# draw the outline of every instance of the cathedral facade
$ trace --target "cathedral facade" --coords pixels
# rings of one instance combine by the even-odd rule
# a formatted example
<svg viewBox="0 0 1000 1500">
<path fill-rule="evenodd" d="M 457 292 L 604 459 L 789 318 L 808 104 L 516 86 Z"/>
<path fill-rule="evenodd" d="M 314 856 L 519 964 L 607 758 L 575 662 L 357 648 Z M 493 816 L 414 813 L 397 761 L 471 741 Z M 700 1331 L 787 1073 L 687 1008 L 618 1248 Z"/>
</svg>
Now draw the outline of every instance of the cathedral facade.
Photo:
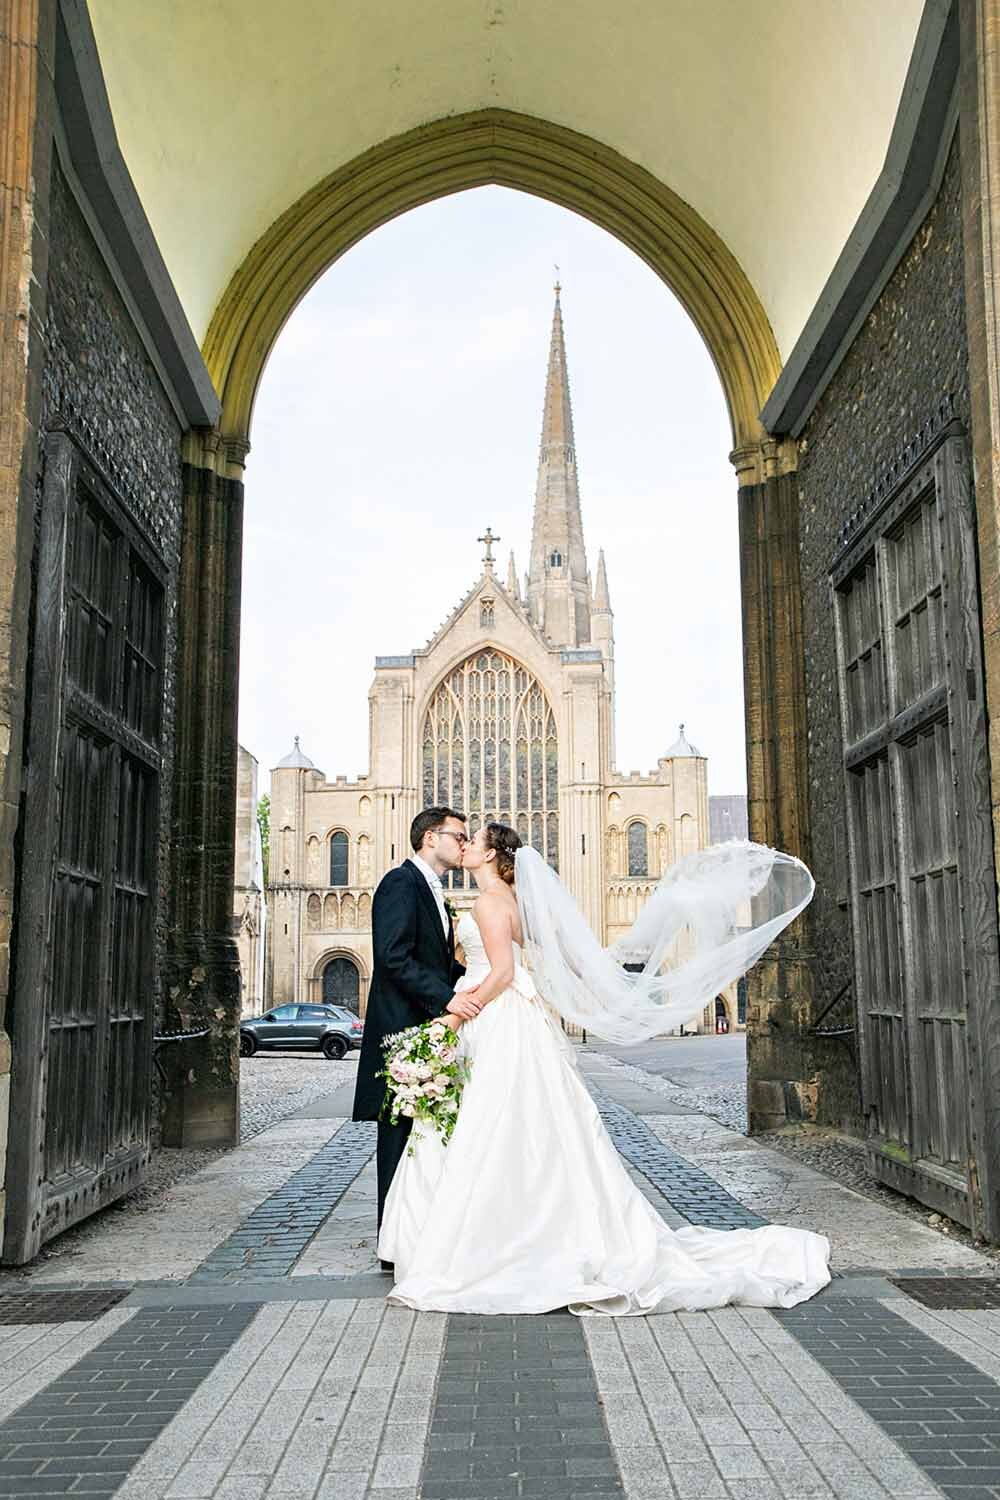
<svg viewBox="0 0 1000 1500">
<path fill-rule="evenodd" d="M 371 908 L 375 886 L 387 870 L 409 855 L 408 826 L 421 807 L 442 803 L 466 812 L 471 832 L 490 819 L 510 824 L 557 869 L 603 942 L 610 944 L 629 927 L 664 869 L 678 857 L 710 841 L 706 759 L 688 740 L 683 730 L 647 776 L 615 770 L 615 705 L 613 612 L 603 551 L 591 576 L 584 540 L 561 307 L 557 287 L 548 366 L 529 567 L 521 589 L 512 552 L 503 579 L 497 570 L 489 527 L 480 576 L 423 649 L 376 659 L 370 702 L 370 757 L 367 777 L 329 779 L 298 746 L 272 771 L 267 990 L 269 1004 L 325 999 L 364 1012 L 372 967 Z M 470 903 L 475 893 L 461 871 L 450 877 L 456 907 Z M 700 1029 L 715 1029 L 715 1010 L 709 1010 Z M 736 1006 L 726 997 L 732 1025 Z"/>
</svg>

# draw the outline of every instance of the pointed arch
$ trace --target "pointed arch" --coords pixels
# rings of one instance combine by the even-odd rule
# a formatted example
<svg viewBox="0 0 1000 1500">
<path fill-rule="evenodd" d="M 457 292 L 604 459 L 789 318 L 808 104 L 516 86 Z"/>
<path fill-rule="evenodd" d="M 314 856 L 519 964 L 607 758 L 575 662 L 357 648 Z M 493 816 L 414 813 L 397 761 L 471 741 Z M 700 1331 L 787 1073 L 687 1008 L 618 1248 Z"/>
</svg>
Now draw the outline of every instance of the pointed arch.
<svg viewBox="0 0 1000 1500">
<path fill-rule="evenodd" d="M 488 109 L 438 120 L 383 142 L 336 170 L 289 207 L 258 240 L 221 297 L 204 340 L 203 355 L 222 402 L 221 433 L 237 453 L 247 449 L 256 389 L 268 355 L 287 317 L 320 275 L 367 234 L 404 212 L 446 195 L 491 183 L 518 189 L 573 210 L 614 235 L 646 262 L 675 293 L 700 331 L 717 368 L 729 410 L 734 448 L 756 444 L 764 436 L 758 415 L 781 370 L 780 354 L 762 303 L 732 252 L 695 210 L 652 174 L 596 139 L 546 121 L 508 110 Z"/>
<path fill-rule="evenodd" d="M 543 685 L 524 665 L 497 647 L 483 646 L 451 667 L 432 690 L 424 707 L 421 734 L 421 781 L 425 801 L 463 808 L 468 813 L 472 832 L 484 821 L 496 820 L 512 825 L 558 870 L 559 852 L 558 739 L 554 715 Z M 461 871 L 449 883 L 462 885 Z"/>
</svg>

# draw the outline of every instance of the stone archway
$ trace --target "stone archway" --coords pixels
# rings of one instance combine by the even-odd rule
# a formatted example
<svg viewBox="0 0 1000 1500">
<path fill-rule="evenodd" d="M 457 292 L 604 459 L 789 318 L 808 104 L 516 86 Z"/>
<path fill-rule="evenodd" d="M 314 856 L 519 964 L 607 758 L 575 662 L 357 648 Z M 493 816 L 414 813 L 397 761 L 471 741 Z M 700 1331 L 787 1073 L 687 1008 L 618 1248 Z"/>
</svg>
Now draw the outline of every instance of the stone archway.
<svg viewBox="0 0 1000 1500">
<path fill-rule="evenodd" d="M 257 242 L 219 301 L 204 341 L 203 355 L 223 404 L 221 430 L 231 454 L 249 442 L 254 397 L 267 357 L 287 317 L 315 281 L 349 248 L 392 218 L 440 197 L 484 185 L 500 185 L 531 193 L 574 211 L 611 233 L 644 260 L 675 293 L 702 334 L 719 374 L 731 419 L 734 449 L 750 447 L 765 437 L 758 415 L 781 370 L 780 355 L 763 305 L 735 257 L 708 224 L 664 183 L 603 143 L 553 123 L 495 108 L 443 119 L 386 141 L 330 175 L 284 212 Z"/>
<path fill-rule="evenodd" d="M 243 466 L 249 447 L 254 398 L 264 363 L 287 317 L 311 285 L 354 243 L 398 215 L 441 196 L 492 183 L 526 191 L 578 212 L 620 239 L 655 271 L 685 306 L 713 357 L 728 406 L 739 491 L 750 827 L 752 836 L 808 857 L 805 711 L 794 446 L 770 440 L 758 416 L 780 370 L 780 357 L 763 305 L 733 254 L 698 214 L 657 178 L 599 141 L 547 122 L 498 109 L 442 119 L 382 143 L 323 180 L 288 209 L 257 242 L 218 304 L 204 343 L 203 354 L 223 403 L 218 429 L 188 433 L 185 454 L 185 510 L 179 641 L 180 700 L 174 827 L 185 831 L 175 850 L 173 952 L 167 981 L 186 1009 L 204 1014 L 213 1034 L 194 1073 L 172 1096 L 163 1138 L 168 1143 L 231 1139 L 237 1086 L 238 969 L 229 930 L 235 771 Z M 786 937 L 755 975 L 751 993 L 751 1117 L 766 1120 L 805 1076 L 804 1054 L 794 1041 L 808 1012 L 809 976 L 796 936 Z M 792 1024 L 769 1025 L 778 1009 Z"/>
<path fill-rule="evenodd" d="M 363 955 L 346 946 L 333 946 L 325 949 L 313 963 L 308 976 L 308 998 L 311 1003 L 328 1003 L 342 1005 L 354 1010 L 363 1018 L 366 1012 L 371 973 Z M 345 965 L 353 969 L 356 983 L 345 998 L 337 999 L 328 991 L 333 989 L 336 974 L 341 983 L 346 974 Z"/>
</svg>

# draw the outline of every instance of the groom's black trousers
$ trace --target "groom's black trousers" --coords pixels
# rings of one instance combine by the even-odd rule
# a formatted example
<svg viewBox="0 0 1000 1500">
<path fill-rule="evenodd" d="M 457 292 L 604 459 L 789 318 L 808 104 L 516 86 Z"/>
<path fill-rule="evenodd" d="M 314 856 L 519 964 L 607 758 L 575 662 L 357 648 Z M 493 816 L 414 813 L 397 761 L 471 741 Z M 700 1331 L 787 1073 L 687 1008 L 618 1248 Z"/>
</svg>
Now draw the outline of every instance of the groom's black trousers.
<svg viewBox="0 0 1000 1500">
<path fill-rule="evenodd" d="M 387 1121 L 379 1121 L 377 1128 L 377 1145 L 376 1156 L 378 1191 L 378 1205 L 377 1216 L 378 1228 L 381 1228 L 385 1202 L 393 1177 L 406 1149 L 412 1125 L 412 1119 L 402 1118 L 394 1125 Z"/>
<path fill-rule="evenodd" d="M 454 934 L 450 926 L 443 932 L 440 913 L 428 883 L 413 861 L 406 860 L 384 876 L 375 893 L 372 916 L 373 974 L 369 993 L 352 1116 L 355 1121 L 377 1120 L 378 1219 L 381 1224 L 386 1196 L 407 1144 L 412 1122 L 404 1118 L 396 1126 L 381 1119 L 386 1094 L 384 1042 L 388 1036 L 442 1014 L 453 996 L 456 982 L 466 971 L 455 959 Z"/>
</svg>

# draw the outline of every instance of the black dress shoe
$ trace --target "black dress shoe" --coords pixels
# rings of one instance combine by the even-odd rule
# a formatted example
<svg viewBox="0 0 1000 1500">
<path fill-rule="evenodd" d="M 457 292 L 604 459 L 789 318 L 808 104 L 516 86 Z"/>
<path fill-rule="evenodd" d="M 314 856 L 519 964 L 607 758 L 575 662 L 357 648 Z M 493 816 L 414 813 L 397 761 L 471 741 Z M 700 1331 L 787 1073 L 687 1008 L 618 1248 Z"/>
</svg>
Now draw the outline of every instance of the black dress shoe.
<svg viewBox="0 0 1000 1500">
<path fill-rule="evenodd" d="M 394 1273 L 395 1268 L 393 1262 L 382 1260 L 381 1259 L 380 1264 L 381 1269 L 383 1272 Z"/>
</svg>

